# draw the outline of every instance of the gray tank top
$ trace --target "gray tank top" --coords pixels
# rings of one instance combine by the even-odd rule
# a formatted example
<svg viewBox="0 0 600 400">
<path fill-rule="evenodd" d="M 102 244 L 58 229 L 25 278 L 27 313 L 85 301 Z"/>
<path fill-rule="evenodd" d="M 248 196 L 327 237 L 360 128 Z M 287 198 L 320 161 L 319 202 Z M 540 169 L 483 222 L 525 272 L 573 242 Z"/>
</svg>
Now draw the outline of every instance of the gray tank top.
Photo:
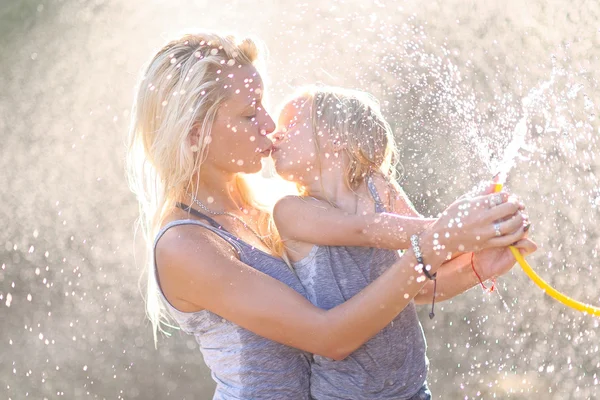
<svg viewBox="0 0 600 400">
<path fill-rule="evenodd" d="M 311 366 L 310 388 L 312 397 L 317 400 L 350 399 L 408 399 L 415 395 L 425 384 L 428 366 L 424 334 L 416 312 L 414 302 L 410 302 L 404 310 L 385 328 L 344 360 L 338 361 L 316 355 Z M 306 291 L 309 299 L 315 305 L 323 309 L 330 309 L 350 299 L 367 286 L 400 258 L 397 251 L 360 247 L 314 246 L 308 256 L 293 265 Z M 368 188 L 375 201 L 377 212 L 384 212 L 385 208 L 380 199 L 371 179 L 367 179 Z"/>
<path fill-rule="evenodd" d="M 199 346 L 205 362 L 211 371 L 212 377 L 217 384 L 213 400 L 249 399 L 273 400 L 288 399 L 309 400 L 310 354 L 261 337 L 207 310 L 189 313 L 179 311 L 170 304 L 160 289 L 160 294 L 168 310 L 184 332 L 194 335 Z M 174 226 L 187 225 L 196 225 L 202 229 L 208 229 L 229 242 L 239 255 L 242 262 L 284 283 L 306 297 L 305 292 L 297 277 L 283 261 L 251 246 L 223 229 L 211 218 L 198 213 L 210 223 L 208 224 L 194 220 L 182 220 L 174 221 L 164 226 L 157 235 L 154 246 L 166 231 Z"/>
</svg>

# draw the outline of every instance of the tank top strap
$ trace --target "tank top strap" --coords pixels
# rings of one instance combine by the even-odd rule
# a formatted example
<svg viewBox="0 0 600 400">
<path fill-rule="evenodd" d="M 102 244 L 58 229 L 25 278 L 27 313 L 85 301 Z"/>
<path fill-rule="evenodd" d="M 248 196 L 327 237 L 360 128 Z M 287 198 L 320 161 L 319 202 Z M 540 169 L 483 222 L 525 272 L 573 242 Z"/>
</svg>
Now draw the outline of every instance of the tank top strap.
<svg viewBox="0 0 600 400">
<path fill-rule="evenodd" d="M 366 177 L 366 181 L 367 187 L 374 201 L 375 205 L 375 212 L 378 213 L 382 213 L 387 211 L 385 205 L 382 201 L 376 187 L 372 177 L 371 175 L 367 175 Z"/>
</svg>

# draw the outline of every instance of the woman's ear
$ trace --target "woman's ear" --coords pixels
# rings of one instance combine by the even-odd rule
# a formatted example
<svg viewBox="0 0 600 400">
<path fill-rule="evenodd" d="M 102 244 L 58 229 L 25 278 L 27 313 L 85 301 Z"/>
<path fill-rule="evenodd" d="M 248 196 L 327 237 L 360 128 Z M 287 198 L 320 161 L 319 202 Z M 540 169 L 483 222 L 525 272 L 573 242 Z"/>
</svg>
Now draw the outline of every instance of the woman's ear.
<svg viewBox="0 0 600 400">
<path fill-rule="evenodd" d="M 193 127 L 188 136 L 188 140 L 190 148 L 191 151 L 195 153 L 199 151 L 200 147 L 200 135 L 199 128 Z"/>
</svg>

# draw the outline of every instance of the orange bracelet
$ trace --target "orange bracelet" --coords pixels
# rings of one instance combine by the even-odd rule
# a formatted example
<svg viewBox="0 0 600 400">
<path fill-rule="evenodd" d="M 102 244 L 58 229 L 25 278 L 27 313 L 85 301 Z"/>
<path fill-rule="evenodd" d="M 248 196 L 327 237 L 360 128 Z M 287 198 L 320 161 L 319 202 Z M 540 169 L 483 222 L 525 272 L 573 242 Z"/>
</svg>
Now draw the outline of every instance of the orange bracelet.
<svg viewBox="0 0 600 400">
<path fill-rule="evenodd" d="M 485 291 L 492 292 L 495 290 L 495 278 L 492 278 L 492 284 L 489 288 L 485 286 L 480 276 L 477 272 L 474 265 L 474 253 L 471 253 L 471 266 L 473 271 L 477 277 L 479 281 L 481 286 Z"/>
</svg>

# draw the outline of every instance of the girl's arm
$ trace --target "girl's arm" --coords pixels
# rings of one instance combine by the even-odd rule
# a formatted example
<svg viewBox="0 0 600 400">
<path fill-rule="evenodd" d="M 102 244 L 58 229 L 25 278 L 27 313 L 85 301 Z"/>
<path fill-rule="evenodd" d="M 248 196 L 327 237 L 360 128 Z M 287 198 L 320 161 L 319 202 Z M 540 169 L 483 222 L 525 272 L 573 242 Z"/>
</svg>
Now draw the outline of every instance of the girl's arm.
<svg viewBox="0 0 600 400">
<path fill-rule="evenodd" d="M 273 217 L 282 238 L 311 244 L 327 246 L 349 246 L 372 247 L 397 250 L 406 249 L 410 246 L 410 235 L 421 233 L 436 220 L 423 218 L 417 215 L 413 216 L 406 216 L 388 213 L 356 215 L 347 213 L 324 202 L 312 198 L 288 196 L 278 201 L 273 212 Z"/>
</svg>

